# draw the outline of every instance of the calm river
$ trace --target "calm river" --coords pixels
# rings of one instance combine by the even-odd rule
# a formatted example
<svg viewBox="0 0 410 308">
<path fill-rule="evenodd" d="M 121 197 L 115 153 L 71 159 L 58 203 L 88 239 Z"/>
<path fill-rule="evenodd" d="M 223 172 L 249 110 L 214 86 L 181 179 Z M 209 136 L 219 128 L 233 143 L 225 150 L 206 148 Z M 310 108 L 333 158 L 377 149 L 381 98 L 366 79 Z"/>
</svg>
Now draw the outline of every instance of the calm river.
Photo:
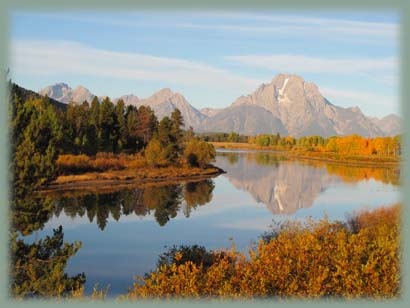
<svg viewBox="0 0 410 308">
<path fill-rule="evenodd" d="M 237 151 L 220 151 L 214 164 L 228 172 L 213 179 L 200 182 L 160 186 L 150 186 L 118 191 L 89 192 L 83 191 L 46 196 L 53 206 L 52 215 L 45 218 L 42 229 L 31 234 L 26 240 L 39 239 L 52 234 L 52 228 L 63 226 L 65 242 L 81 241 L 83 245 L 79 252 L 70 259 L 66 270 L 69 274 L 86 273 L 86 293 L 90 292 L 96 282 L 102 287 L 110 284 L 109 292 L 111 296 L 127 292 L 127 288 L 132 286 L 134 276 L 141 275 L 154 269 L 158 255 L 172 245 L 189 244 L 202 245 L 209 249 L 229 247 L 231 238 L 239 250 L 246 251 L 252 242 L 269 229 L 273 222 L 288 219 L 323 218 L 325 212 L 330 219 L 344 219 L 348 213 L 362 209 L 373 208 L 400 202 L 399 170 L 390 168 L 351 167 L 308 161 L 286 160 L 272 153 Z"/>
</svg>

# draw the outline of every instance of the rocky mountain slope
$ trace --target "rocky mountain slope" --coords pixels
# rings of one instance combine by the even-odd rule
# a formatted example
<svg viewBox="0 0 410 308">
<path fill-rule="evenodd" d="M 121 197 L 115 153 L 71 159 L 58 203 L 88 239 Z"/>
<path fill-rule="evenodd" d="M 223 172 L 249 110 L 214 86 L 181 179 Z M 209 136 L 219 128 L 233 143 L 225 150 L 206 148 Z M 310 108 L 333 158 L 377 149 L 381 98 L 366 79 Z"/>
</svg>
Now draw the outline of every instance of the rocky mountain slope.
<svg viewBox="0 0 410 308">
<path fill-rule="evenodd" d="M 185 121 L 185 128 L 191 126 L 198 132 L 227 132 L 234 131 L 241 134 L 252 135 L 263 133 L 277 133 L 299 137 L 309 135 L 320 135 L 326 137 L 336 135 L 344 135 L 357 134 L 367 137 L 396 135 L 401 132 L 401 118 L 395 115 L 390 115 L 381 119 L 366 117 L 358 107 L 344 108 L 332 104 L 321 94 L 316 84 L 307 82 L 299 75 L 279 74 L 269 83 L 263 84 L 251 94 L 239 97 L 229 107 L 218 109 L 206 108 L 199 110 L 192 106 L 181 93 L 176 93 L 167 88 L 160 90 L 149 97 L 142 99 L 132 94 L 122 96 L 113 100 L 115 102 L 121 99 L 128 105 L 134 105 L 138 107 L 144 105 L 151 107 L 160 120 L 177 108 L 180 110 Z M 61 83 L 41 89 L 39 93 L 64 103 L 73 102 L 91 101 L 95 95 L 82 86 L 72 89 L 66 84 Z"/>
<path fill-rule="evenodd" d="M 124 95 L 120 97 L 113 100 L 114 104 L 115 103 L 119 100 L 123 100 L 124 104 L 127 105 L 133 105 L 137 106 L 140 101 L 139 97 L 136 96 L 132 94 L 128 94 L 130 95 Z"/>
<path fill-rule="evenodd" d="M 90 92 L 89 90 L 82 86 L 79 86 L 73 89 L 64 83 L 57 83 L 57 84 L 50 86 L 44 88 L 39 91 L 39 94 L 45 96 L 45 95 L 63 103 L 67 103 L 72 102 L 81 103 L 85 101 L 91 102 L 95 95 Z"/>
<path fill-rule="evenodd" d="M 202 122 L 206 117 L 198 110 L 188 103 L 184 96 L 179 93 L 174 93 L 168 88 L 164 88 L 145 99 L 140 100 L 137 104 L 137 106 L 145 105 L 146 106 L 150 106 L 154 111 L 157 117 L 161 119 L 165 116 L 169 116 L 177 107 L 180 111 L 184 119 L 185 127 L 187 128 L 191 126 L 197 128 L 201 126 Z"/>
<path fill-rule="evenodd" d="M 371 118 L 372 122 L 382 130 L 385 134 L 389 136 L 393 136 L 401 133 L 402 131 L 402 120 L 399 116 L 392 114 L 389 115 L 384 117 L 380 119 L 376 117 Z"/>
<path fill-rule="evenodd" d="M 232 104 L 231 108 L 245 105 L 248 106 L 257 106 L 263 108 L 268 111 L 281 122 L 283 126 L 287 131 L 289 135 L 297 137 L 308 135 L 319 135 L 323 136 L 342 135 L 347 135 L 355 133 L 365 136 L 371 136 L 384 135 L 381 129 L 374 124 L 369 118 L 365 117 L 358 107 L 348 108 L 344 108 L 333 105 L 327 99 L 323 97 L 318 88 L 314 83 L 305 82 L 300 76 L 292 75 L 279 74 L 268 84 L 262 84 L 256 91 L 249 95 L 240 97 Z M 264 125 L 264 123 L 259 122 L 259 125 Z M 267 122 L 265 127 L 269 127 Z"/>
</svg>

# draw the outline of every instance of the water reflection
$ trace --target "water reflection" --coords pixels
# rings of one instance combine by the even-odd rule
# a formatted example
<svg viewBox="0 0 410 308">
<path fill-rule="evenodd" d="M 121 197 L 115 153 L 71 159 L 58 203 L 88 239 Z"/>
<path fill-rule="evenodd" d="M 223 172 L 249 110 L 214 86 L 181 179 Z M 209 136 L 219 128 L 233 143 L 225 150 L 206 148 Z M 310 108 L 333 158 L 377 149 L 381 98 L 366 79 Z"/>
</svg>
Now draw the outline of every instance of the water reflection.
<svg viewBox="0 0 410 308">
<path fill-rule="evenodd" d="M 236 188 L 249 192 L 257 202 L 264 203 L 272 214 L 289 214 L 294 213 L 299 209 L 311 207 L 319 195 L 327 189 L 340 182 L 353 183 L 363 180 L 373 179 L 388 184 L 398 185 L 400 177 L 400 168 L 384 168 L 349 166 L 311 161 L 298 161 L 286 159 L 282 156 L 272 153 L 263 152 L 227 153 L 221 152 L 218 156 L 217 165 L 228 173 L 224 174 Z"/>
<path fill-rule="evenodd" d="M 44 226 L 52 216 L 53 210 L 53 203 L 50 197 L 41 198 L 41 199 L 33 197 L 33 194 L 23 197 L 15 197 L 11 202 L 10 208 L 11 224 L 12 230 L 16 231 L 20 233 L 25 236 L 31 234 L 35 231 L 42 229 Z"/>
<path fill-rule="evenodd" d="M 164 226 L 181 211 L 185 217 L 189 217 L 192 210 L 211 201 L 214 184 L 212 180 L 208 179 L 202 181 L 160 186 L 150 186 L 142 188 L 137 188 L 111 192 L 102 191 L 100 192 L 86 193 L 79 191 L 60 193 L 48 194 L 46 198 L 41 200 L 49 200 L 47 204 L 52 204 L 52 214 L 58 217 L 62 212 L 73 219 L 78 216 L 82 217 L 86 215 L 91 223 L 95 222 L 101 230 L 104 230 L 111 216 L 115 221 L 119 221 L 122 215 L 126 216 L 134 214 L 141 217 L 152 214 L 155 219 L 160 226 Z M 49 219 L 51 214 L 46 214 L 45 219 Z"/>
</svg>

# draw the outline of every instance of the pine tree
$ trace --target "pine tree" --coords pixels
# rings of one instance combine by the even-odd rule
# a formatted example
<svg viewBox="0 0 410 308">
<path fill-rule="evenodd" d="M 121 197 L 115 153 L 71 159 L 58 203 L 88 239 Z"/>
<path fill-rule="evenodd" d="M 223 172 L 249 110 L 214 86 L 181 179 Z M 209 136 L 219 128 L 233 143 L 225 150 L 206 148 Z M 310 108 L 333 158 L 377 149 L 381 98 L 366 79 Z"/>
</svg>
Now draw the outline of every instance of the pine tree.
<svg viewBox="0 0 410 308">
<path fill-rule="evenodd" d="M 56 146 L 62 138 L 62 133 L 61 126 L 57 119 L 55 112 L 48 99 L 44 99 L 30 100 L 25 103 L 21 110 L 19 110 L 15 120 L 12 124 L 13 129 L 20 128 L 20 135 L 16 140 L 16 145 L 14 159 L 14 188 L 20 192 L 24 191 L 24 188 L 30 188 L 34 189 L 41 185 L 48 183 L 56 176 L 56 161 L 58 153 Z"/>
<path fill-rule="evenodd" d="M 175 142 L 179 147 L 182 143 L 183 139 L 183 133 L 182 128 L 184 125 L 184 121 L 181 113 L 179 109 L 175 109 L 171 114 L 172 126 L 171 134 L 174 136 Z"/>
<path fill-rule="evenodd" d="M 123 100 L 120 99 L 116 104 L 115 107 L 115 112 L 117 120 L 117 129 L 118 135 L 117 150 L 120 151 L 126 146 L 128 137 L 127 130 L 127 125 L 125 115 L 125 106 Z"/>
<path fill-rule="evenodd" d="M 112 102 L 111 102 L 109 98 L 105 98 L 102 102 L 99 109 L 99 136 L 101 141 L 100 148 L 101 151 L 110 152 L 114 151 L 113 143 L 118 140 L 114 140 L 115 133 L 116 115 L 115 117 L 114 106 Z"/>
<path fill-rule="evenodd" d="M 70 296 L 74 292 L 82 289 L 86 279 L 84 273 L 69 277 L 64 271 L 69 258 L 74 255 L 81 247 L 81 242 L 76 242 L 69 244 L 63 242 L 64 235 L 61 226 L 53 231 L 53 236 L 48 236 L 44 239 L 27 245 L 22 239 L 18 239 L 15 233 L 11 238 L 12 261 L 12 267 L 10 275 L 11 287 L 12 294 L 18 298 L 44 298 Z"/>
</svg>

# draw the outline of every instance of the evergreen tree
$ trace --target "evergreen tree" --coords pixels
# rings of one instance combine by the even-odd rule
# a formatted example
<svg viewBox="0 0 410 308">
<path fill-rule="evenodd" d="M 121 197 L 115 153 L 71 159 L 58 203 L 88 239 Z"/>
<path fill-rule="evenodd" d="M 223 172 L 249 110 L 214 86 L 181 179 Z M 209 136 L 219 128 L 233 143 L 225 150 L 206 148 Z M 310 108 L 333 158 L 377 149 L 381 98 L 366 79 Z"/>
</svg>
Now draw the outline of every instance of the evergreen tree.
<svg viewBox="0 0 410 308">
<path fill-rule="evenodd" d="M 32 100 L 27 101 L 17 113 L 15 120 L 12 123 L 12 129 L 16 130 L 17 126 L 20 130 L 20 135 L 15 141 L 15 152 L 13 156 L 14 168 L 14 188 L 19 190 L 27 188 L 30 183 L 33 189 L 52 180 L 56 175 L 56 167 L 55 163 L 58 155 L 58 150 L 56 147 L 62 137 L 62 131 L 53 108 L 47 98 L 42 99 Z M 15 191 L 18 193 L 22 191 Z"/>
<path fill-rule="evenodd" d="M 173 145 L 176 157 L 178 157 L 180 154 L 182 150 L 183 140 L 184 134 L 182 130 L 182 128 L 184 125 L 184 121 L 181 113 L 179 109 L 175 109 L 171 114 L 172 126 L 171 134 L 172 134 L 174 141 L 174 145 Z"/>
<path fill-rule="evenodd" d="M 94 97 L 91 103 L 90 112 L 90 124 L 94 125 L 97 127 L 99 123 L 99 113 L 100 105 L 97 97 Z"/>
<path fill-rule="evenodd" d="M 139 146 L 138 133 L 138 109 L 134 106 L 129 105 L 131 106 L 127 106 L 126 118 L 127 134 L 127 138 L 126 147 L 132 151 L 136 151 L 139 149 L 138 144 Z"/>
<path fill-rule="evenodd" d="M 12 257 L 12 267 L 10 275 L 12 294 L 18 298 L 27 298 L 31 297 L 44 298 L 69 296 L 74 292 L 82 289 L 86 279 L 84 273 L 69 277 L 64 271 L 69 258 L 74 255 L 81 247 L 81 242 L 76 242 L 69 244 L 63 242 L 64 235 L 61 226 L 53 231 L 53 236 L 48 236 L 43 240 L 29 244 L 26 244 L 23 239 L 18 239 L 15 233 L 12 237 L 11 243 Z"/>
<path fill-rule="evenodd" d="M 125 115 L 125 106 L 123 100 L 120 99 L 116 104 L 115 107 L 115 112 L 117 120 L 117 128 L 116 130 L 118 133 L 117 150 L 120 151 L 126 146 L 127 142 L 127 125 Z"/>
<path fill-rule="evenodd" d="M 174 122 L 170 118 L 166 116 L 160 122 L 158 126 L 158 139 L 161 144 L 164 148 L 166 153 L 166 158 L 168 162 L 174 162 L 178 157 L 179 152 L 178 151 L 178 146 L 176 142 L 176 139 L 174 127 Z"/>
<path fill-rule="evenodd" d="M 117 123 L 116 116 L 114 110 L 114 105 L 109 98 L 105 98 L 102 102 L 99 109 L 99 135 L 101 142 L 100 146 L 100 150 L 106 152 L 112 152 L 115 150 L 117 141 L 117 134 L 115 130 L 116 128 L 116 121 Z"/>
</svg>

